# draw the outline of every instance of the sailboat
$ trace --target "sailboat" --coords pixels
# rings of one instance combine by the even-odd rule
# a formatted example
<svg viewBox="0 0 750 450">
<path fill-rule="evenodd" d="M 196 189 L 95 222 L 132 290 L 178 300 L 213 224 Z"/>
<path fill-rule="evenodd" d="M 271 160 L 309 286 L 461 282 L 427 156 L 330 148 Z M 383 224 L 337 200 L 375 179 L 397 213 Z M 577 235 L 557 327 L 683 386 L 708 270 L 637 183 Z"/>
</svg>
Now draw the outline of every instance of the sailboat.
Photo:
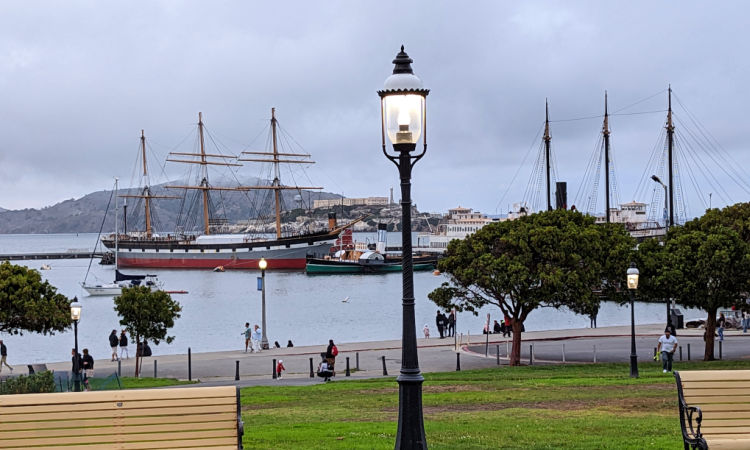
<svg viewBox="0 0 750 450">
<path fill-rule="evenodd" d="M 123 288 L 131 287 L 141 285 L 148 286 L 153 290 L 157 290 L 161 288 L 161 284 L 158 280 L 157 276 L 149 274 L 145 275 L 131 275 L 120 273 L 119 268 L 117 254 L 119 232 L 117 215 L 118 207 L 117 199 L 118 187 L 118 179 L 115 177 L 115 186 L 114 190 L 115 204 L 115 232 L 114 236 L 115 244 L 115 250 L 114 254 L 115 260 L 115 279 L 113 283 L 95 284 L 87 283 L 88 276 L 91 264 L 81 285 L 87 291 L 90 296 L 112 296 L 121 294 Z"/>
<path fill-rule="evenodd" d="M 172 152 L 166 161 L 198 165 L 201 170 L 201 181 L 195 185 L 173 185 L 166 188 L 199 191 L 202 202 L 202 233 L 190 233 L 185 230 L 162 236 L 154 235 L 148 228 L 145 234 L 127 235 L 101 240 L 106 247 L 115 251 L 121 266 L 147 268 L 198 268 L 211 269 L 221 266 L 227 269 L 258 269 L 259 260 L 266 259 L 269 269 L 305 269 L 307 255 L 327 253 L 341 232 L 361 219 L 339 226 L 336 222 L 335 214 L 329 214 L 328 229 L 291 235 L 282 235 L 281 218 L 281 190 L 315 190 L 323 187 L 283 185 L 280 180 L 280 164 L 311 164 L 310 155 L 303 153 L 280 153 L 277 144 L 277 123 L 275 108 L 271 109 L 272 152 L 241 152 L 243 156 L 236 158 L 237 162 L 231 162 L 232 156 L 206 153 L 204 139 L 204 126 L 201 112 L 198 116 L 199 151 L 194 153 Z M 246 233 L 224 234 L 214 234 L 211 225 L 217 222 L 209 216 L 209 191 L 249 191 L 254 190 L 272 190 L 275 204 L 275 237 L 255 236 Z M 239 161 L 272 163 L 274 167 L 274 179 L 270 185 L 229 187 L 210 185 L 208 178 L 208 166 L 240 166 Z"/>
</svg>

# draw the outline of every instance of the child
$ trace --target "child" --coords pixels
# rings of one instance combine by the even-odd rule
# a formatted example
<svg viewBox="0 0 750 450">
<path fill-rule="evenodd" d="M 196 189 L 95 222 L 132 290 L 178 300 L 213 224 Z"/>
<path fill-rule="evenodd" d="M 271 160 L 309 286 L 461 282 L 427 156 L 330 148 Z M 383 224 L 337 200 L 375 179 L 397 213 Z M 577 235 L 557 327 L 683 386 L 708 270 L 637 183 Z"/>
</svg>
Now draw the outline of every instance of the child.
<svg viewBox="0 0 750 450">
<path fill-rule="evenodd" d="M 276 371 L 277 375 L 277 379 L 281 379 L 282 377 L 282 372 L 285 371 L 285 368 L 283 364 L 283 360 L 280 359 L 277 364 Z"/>
<path fill-rule="evenodd" d="M 430 335 L 430 333 L 429 328 L 427 324 L 425 324 L 423 330 L 424 335 L 425 339 L 429 339 Z"/>
</svg>

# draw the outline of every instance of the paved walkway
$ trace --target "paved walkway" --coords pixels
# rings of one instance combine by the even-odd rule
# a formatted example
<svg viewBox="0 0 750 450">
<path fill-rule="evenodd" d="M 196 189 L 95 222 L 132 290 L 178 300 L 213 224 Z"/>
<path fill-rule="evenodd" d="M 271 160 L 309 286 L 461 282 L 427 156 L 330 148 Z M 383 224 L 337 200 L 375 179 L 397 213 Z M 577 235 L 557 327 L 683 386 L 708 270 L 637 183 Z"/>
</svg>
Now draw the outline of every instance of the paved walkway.
<svg viewBox="0 0 750 450">
<path fill-rule="evenodd" d="M 310 357 L 316 368 L 325 346 L 309 346 L 266 350 L 259 353 L 246 353 L 241 350 L 192 354 L 192 380 L 199 380 L 204 384 L 236 384 L 241 386 L 279 384 L 301 385 L 321 382 L 319 378 L 310 378 Z M 554 330 L 523 333 L 522 363 L 529 364 L 529 351 L 533 345 L 534 363 L 561 363 L 564 349 L 566 362 L 593 362 L 595 354 L 597 362 L 625 362 L 629 360 L 630 348 L 630 326 L 618 326 L 593 329 Z M 509 340 L 498 335 L 489 335 L 489 346 L 485 346 L 487 336 L 483 335 L 458 336 L 458 346 L 454 345 L 454 338 L 418 339 L 420 368 L 424 372 L 455 371 L 459 352 L 462 370 L 497 366 L 497 350 L 500 352 L 500 364 L 507 364 L 506 350 L 510 345 Z M 337 379 L 344 379 L 347 356 L 352 370 L 351 379 L 383 377 L 382 357 L 385 356 L 386 369 L 389 376 L 397 376 L 401 365 L 401 340 L 338 344 L 339 352 L 336 362 Z M 143 377 L 154 377 L 154 361 L 157 360 L 157 376 L 184 379 L 188 379 L 188 358 L 186 354 L 174 355 L 160 355 L 144 358 Z M 750 359 L 750 333 L 745 335 L 740 331 L 727 331 L 722 347 L 724 359 Z M 663 330 L 662 324 L 636 326 L 638 356 L 640 361 L 650 361 L 659 336 Z M 678 330 L 678 338 L 683 348 L 683 359 L 687 360 L 687 343 L 691 349 L 691 359 L 702 359 L 704 350 L 703 329 Z M 97 376 L 117 371 L 117 363 L 106 360 L 96 360 L 95 365 Z M 272 380 L 273 358 L 283 359 L 286 370 L 282 380 Z M 123 376 L 134 374 L 134 358 L 121 361 Z M 46 364 L 52 370 L 70 371 L 70 362 Z M 234 381 L 237 361 L 239 365 L 240 382 Z M 720 354 L 717 341 L 716 358 Z M 485 357 L 486 347 L 489 355 Z"/>
</svg>

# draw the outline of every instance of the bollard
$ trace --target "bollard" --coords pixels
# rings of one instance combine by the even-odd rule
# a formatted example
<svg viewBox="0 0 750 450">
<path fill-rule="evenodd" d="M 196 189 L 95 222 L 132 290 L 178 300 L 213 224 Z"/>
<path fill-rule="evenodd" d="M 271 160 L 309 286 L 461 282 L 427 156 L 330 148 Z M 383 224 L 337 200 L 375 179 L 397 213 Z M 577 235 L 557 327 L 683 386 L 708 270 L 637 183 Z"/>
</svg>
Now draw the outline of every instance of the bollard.
<svg viewBox="0 0 750 450">
<path fill-rule="evenodd" d="M 238 381 L 240 380 L 240 368 L 239 370 L 240 361 L 238 360 L 236 360 L 235 376 L 235 380 Z"/>
<path fill-rule="evenodd" d="M 155 358 L 154 363 L 154 378 L 157 378 L 157 361 Z"/>
<path fill-rule="evenodd" d="M 277 379 L 276 366 L 276 360 L 277 359 L 273 358 L 272 363 L 272 379 Z"/>
<path fill-rule="evenodd" d="M 597 358 L 596 347 L 597 346 L 593 345 L 593 362 L 596 363 L 597 363 Z"/>
<path fill-rule="evenodd" d="M 346 358 L 346 367 L 345 376 L 348 377 L 350 376 L 350 363 L 348 355 Z"/>
<path fill-rule="evenodd" d="M 566 362 L 565 349 L 565 345 L 563 342 L 562 347 L 562 362 L 564 363 Z"/>
<path fill-rule="evenodd" d="M 496 346 L 496 357 L 497 365 L 500 365 L 500 348 L 499 344 L 497 345 Z"/>
<path fill-rule="evenodd" d="M 719 341 L 719 359 L 722 360 L 723 358 L 723 351 L 722 353 L 723 347 L 723 342 L 721 341 Z"/>
<path fill-rule="evenodd" d="M 509 341 L 507 340 L 505 341 L 506 347 L 506 351 L 505 353 L 506 357 L 509 357 Z"/>
<path fill-rule="evenodd" d="M 460 353 L 457 352 L 456 355 L 457 356 L 456 363 L 456 371 L 460 371 L 461 370 L 460 361 Z"/>
<path fill-rule="evenodd" d="M 654 352 L 653 354 L 655 361 L 658 353 L 657 352 L 657 347 L 654 347 Z"/>
<path fill-rule="evenodd" d="M 691 358 L 691 345 L 689 342 L 687 345 L 687 358 L 689 362 Z"/>
<path fill-rule="evenodd" d="M 386 366 L 385 356 L 380 357 L 382 358 L 383 375 L 386 376 L 388 375 L 387 371 Z"/>
<path fill-rule="evenodd" d="M 360 370 L 359 361 L 359 354 L 357 351 L 356 356 L 356 370 L 358 371 Z"/>
<path fill-rule="evenodd" d="M 529 365 L 533 365 L 533 344 L 530 344 L 529 349 Z"/>
<path fill-rule="evenodd" d="M 192 377 L 191 358 L 191 349 L 189 346 L 188 351 L 188 380 L 191 381 L 192 381 Z"/>
<path fill-rule="evenodd" d="M 682 361 L 683 359 L 683 355 L 682 346 L 680 346 L 679 349 L 679 360 Z"/>
<path fill-rule="evenodd" d="M 119 358 L 117 361 L 117 368 L 118 366 L 117 372 L 119 377 L 121 377 L 121 361 Z"/>
<path fill-rule="evenodd" d="M 313 357 L 309 358 L 310 378 L 314 378 L 315 377 L 314 373 L 313 362 Z"/>
</svg>

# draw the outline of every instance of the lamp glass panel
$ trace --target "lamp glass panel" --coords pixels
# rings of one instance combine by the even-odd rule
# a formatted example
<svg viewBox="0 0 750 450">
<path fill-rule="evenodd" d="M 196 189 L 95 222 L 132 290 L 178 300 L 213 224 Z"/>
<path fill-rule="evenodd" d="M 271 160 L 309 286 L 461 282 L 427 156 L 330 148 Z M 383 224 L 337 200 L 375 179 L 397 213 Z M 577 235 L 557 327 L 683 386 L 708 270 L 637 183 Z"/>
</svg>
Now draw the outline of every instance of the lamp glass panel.
<svg viewBox="0 0 750 450">
<path fill-rule="evenodd" d="M 267 267 L 267 262 L 265 259 L 261 259 L 258 264 L 260 269 L 263 270 L 265 270 Z"/>
<path fill-rule="evenodd" d="M 80 320 L 81 315 L 81 311 L 82 309 L 80 303 L 72 303 L 70 307 L 71 311 L 71 319 L 74 320 Z"/>
<path fill-rule="evenodd" d="M 416 143 L 419 139 L 421 134 L 423 105 L 424 99 L 421 95 L 411 94 L 391 94 L 384 98 L 386 129 L 389 139 L 393 144 Z"/>
<path fill-rule="evenodd" d="M 628 288 L 631 289 L 637 289 L 638 287 L 639 275 L 637 274 L 628 274 L 627 277 Z"/>
</svg>

